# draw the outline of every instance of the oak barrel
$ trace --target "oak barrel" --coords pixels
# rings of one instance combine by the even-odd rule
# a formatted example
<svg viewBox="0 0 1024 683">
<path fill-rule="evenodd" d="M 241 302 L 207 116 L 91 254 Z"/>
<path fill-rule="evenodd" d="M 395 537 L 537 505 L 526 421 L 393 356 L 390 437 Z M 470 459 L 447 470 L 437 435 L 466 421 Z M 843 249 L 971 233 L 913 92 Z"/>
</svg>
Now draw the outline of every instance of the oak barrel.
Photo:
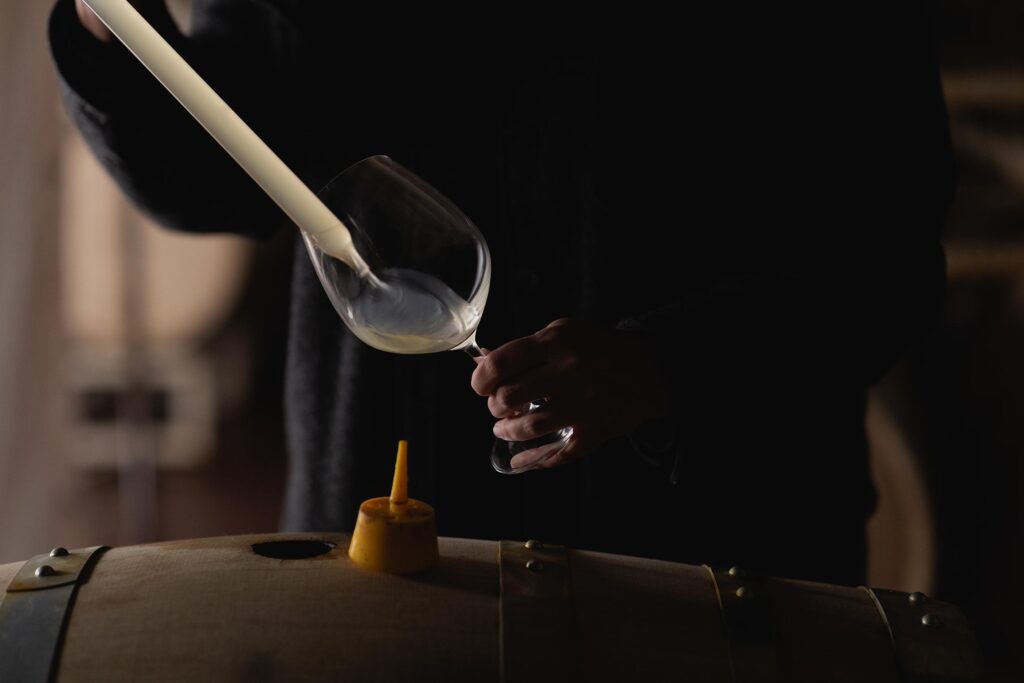
<svg viewBox="0 0 1024 683">
<path fill-rule="evenodd" d="M 335 534 L 277 534 L 211 538 L 108 549 L 96 552 L 78 583 L 52 667 L 58 682 L 101 681 L 504 681 L 534 680 L 743 682 L 748 681 L 843 682 L 958 681 L 975 680 L 974 645 L 971 633 L 956 608 L 916 595 L 749 576 L 738 570 L 715 572 L 706 567 L 529 544 L 441 538 L 441 565 L 425 575 L 406 577 L 369 573 L 350 564 L 346 552 L 349 537 Z M 24 590 L 42 573 L 51 581 L 64 570 L 40 570 L 48 555 L 0 567 L 0 619 L 29 619 L 20 625 L 0 624 L 0 659 L 28 655 L 13 639 L 37 632 L 23 606 L 55 589 Z"/>
</svg>

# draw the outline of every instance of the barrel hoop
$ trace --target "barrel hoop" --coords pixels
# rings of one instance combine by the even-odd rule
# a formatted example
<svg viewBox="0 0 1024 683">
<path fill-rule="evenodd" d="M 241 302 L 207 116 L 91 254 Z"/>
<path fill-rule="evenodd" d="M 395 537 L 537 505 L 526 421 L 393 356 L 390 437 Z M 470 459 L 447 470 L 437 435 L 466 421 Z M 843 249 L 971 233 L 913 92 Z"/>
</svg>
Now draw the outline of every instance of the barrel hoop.
<svg viewBox="0 0 1024 683">
<path fill-rule="evenodd" d="M 898 669 L 905 683 L 946 683 L 976 681 L 979 674 L 978 652 L 972 629 L 961 611 L 953 605 L 933 600 L 920 593 L 907 593 L 883 589 L 864 588 L 876 605 L 881 619 L 889 632 Z"/>
<path fill-rule="evenodd" d="M 885 609 L 880 602 L 876 593 L 872 588 L 861 586 L 860 588 L 867 593 L 877 610 L 881 621 L 887 631 L 892 648 L 896 669 L 899 674 L 900 679 L 905 681 L 905 677 L 901 669 L 898 654 L 898 650 L 892 625 L 890 623 Z"/>
<path fill-rule="evenodd" d="M 500 617 L 500 656 L 502 683 L 519 683 L 527 681 L 539 683 L 574 681 L 580 678 L 576 632 L 572 609 L 568 555 L 565 547 L 529 542 L 500 541 L 499 545 Z"/>
<path fill-rule="evenodd" d="M 778 683 L 782 682 L 771 601 L 766 580 L 753 576 L 735 567 L 725 571 L 716 571 L 705 565 L 718 599 L 734 683 Z"/>
<path fill-rule="evenodd" d="M 60 548 L 26 561 L 10 583 L 0 603 L 0 681 L 17 681 L 21 683 L 47 683 L 56 674 L 64 632 L 69 618 L 78 586 L 86 581 L 90 570 L 106 545 L 70 551 Z"/>
</svg>

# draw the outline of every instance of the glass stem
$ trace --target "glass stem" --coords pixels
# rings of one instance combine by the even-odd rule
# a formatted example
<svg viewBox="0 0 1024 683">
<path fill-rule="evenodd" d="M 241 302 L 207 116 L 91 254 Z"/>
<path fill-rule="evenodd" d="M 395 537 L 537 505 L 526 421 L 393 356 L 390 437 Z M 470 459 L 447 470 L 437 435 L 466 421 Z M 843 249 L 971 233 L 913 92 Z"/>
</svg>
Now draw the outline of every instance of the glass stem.
<svg viewBox="0 0 1024 683">
<path fill-rule="evenodd" d="M 474 338 L 470 343 L 464 346 L 462 350 L 466 352 L 472 359 L 480 358 L 486 355 L 486 354 L 479 346 Z"/>
</svg>

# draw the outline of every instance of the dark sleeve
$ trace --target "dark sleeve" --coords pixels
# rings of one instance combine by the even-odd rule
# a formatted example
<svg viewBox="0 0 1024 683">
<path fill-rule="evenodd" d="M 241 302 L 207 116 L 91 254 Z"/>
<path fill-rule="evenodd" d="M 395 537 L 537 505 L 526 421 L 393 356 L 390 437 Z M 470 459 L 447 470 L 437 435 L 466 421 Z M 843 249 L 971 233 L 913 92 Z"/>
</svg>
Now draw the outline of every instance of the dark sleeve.
<svg viewBox="0 0 1024 683">
<path fill-rule="evenodd" d="M 751 224 L 720 245 L 729 256 L 720 277 L 707 288 L 660 309 L 636 314 L 620 323 L 620 328 L 645 330 L 656 341 L 675 400 L 672 418 L 639 430 L 631 437 L 638 451 L 669 471 L 686 458 L 687 432 L 700 432 L 706 424 L 723 424 L 710 416 L 770 413 L 785 396 L 858 396 L 876 382 L 908 347 L 937 323 L 945 297 L 945 260 L 939 237 L 954 190 L 954 174 L 946 111 L 925 25 L 901 29 L 886 35 L 863 33 L 864 44 L 832 45 L 832 50 L 851 49 L 825 72 L 833 80 L 806 95 L 811 118 L 783 132 L 792 133 L 781 154 L 751 177 L 762 179 L 774 198 L 798 186 L 797 201 L 753 203 L 759 209 L 744 215 Z M 739 187 L 734 201 L 743 202 L 746 189 Z M 714 439 L 701 433 L 697 441 Z"/>
<path fill-rule="evenodd" d="M 284 219 L 284 214 L 117 40 L 104 45 L 85 30 L 78 21 L 73 0 L 58 0 L 49 20 L 49 37 L 65 108 L 95 154 L 125 193 L 142 209 L 163 224 L 189 232 L 226 231 L 258 236 L 269 235 Z M 283 77 L 274 53 L 276 24 L 266 4 L 233 0 L 197 0 L 193 4 L 193 27 L 189 36 L 182 35 L 169 15 L 164 0 L 141 0 L 135 4 L 144 16 L 266 141 L 288 162 L 289 143 L 274 94 Z"/>
</svg>

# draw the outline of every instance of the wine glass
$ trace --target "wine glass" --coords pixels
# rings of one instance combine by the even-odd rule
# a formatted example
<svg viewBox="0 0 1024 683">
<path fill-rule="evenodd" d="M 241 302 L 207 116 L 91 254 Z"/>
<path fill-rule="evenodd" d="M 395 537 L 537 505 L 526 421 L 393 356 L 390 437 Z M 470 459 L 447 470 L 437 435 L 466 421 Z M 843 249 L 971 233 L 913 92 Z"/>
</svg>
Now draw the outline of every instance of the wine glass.
<svg viewBox="0 0 1024 683">
<path fill-rule="evenodd" d="M 359 339 L 375 348 L 393 353 L 414 354 L 461 349 L 474 358 L 485 355 L 476 342 L 476 334 L 490 287 L 491 261 L 485 238 L 467 216 L 429 184 L 388 157 L 379 155 L 360 160 L 336 177 L 317 195 L 349 229 L 354 247 L 371 272 L 360 275 L 346 263 L 325 253 L 309 235 L 301 233 L 318 277 L 340 318 Z M 496 439 L 490 459 L 496 471 L 505 474 L 521 473 L 540 466 L 563 447 L 573 431 L 567 428 L 524 443 Z M 522 411 L 544 410 L 543 397 L 523 407 Z"/>
</svg>

